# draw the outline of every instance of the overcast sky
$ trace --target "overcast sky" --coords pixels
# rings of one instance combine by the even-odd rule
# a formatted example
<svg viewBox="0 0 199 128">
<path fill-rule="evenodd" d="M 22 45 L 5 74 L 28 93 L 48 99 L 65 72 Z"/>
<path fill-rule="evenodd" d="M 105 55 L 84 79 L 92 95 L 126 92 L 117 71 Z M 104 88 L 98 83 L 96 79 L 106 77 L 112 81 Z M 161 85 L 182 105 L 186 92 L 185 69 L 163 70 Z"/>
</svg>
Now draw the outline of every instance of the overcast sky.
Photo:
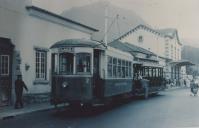
<svg viewBox="0 0 199 128">
<path fill-rule="evenodd" d="M 119 7 L 128 9 L 133 11 L 139 15 L 141 17 L 150 25 L 154 28 L 156 29 L 167 28 L 174 28 L 178 29 L 179 37 L 185 39 L 199 40 L 199 0 L 106 0 Z M 32 0 L 34 4 L 38 6 L 49 10 L 59 14 L 60 13 L 64 10 L 76 6 L 81 6 L 92 3 L 92 2 L 101 1 L 99 0 Z"/>
</svg>

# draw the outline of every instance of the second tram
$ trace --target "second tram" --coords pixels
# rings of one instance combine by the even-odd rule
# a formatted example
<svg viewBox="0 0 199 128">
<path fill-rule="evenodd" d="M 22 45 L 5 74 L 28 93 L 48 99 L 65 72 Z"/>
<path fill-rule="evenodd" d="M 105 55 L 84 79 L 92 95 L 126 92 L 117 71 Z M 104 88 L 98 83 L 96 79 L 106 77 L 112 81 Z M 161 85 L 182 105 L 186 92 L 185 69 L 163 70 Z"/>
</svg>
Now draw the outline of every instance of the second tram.
<svg viewBox="0 0 199 128">
<path fill-rule="evenodd" d="M 134 73 L 133 72 L 134 76 L 133 78 L 134 84 L 134 95 L 147 95 L 144 93 L 151 94 L 156 94 L 160 91 L 164 90 L 165 89 L 163 73 L 163 68 L 162 66 L 158 66 L 157 64 L 153 66 L 145 66 L 141 64 L 135 64 L 133 65 Z M 141 78 L 147 80 L 148 84 L 147 85 L 148 92 L 146 92 L 145 88 L 142 86 L 140 81 L 138 77 L 138 74 L 143 77 Z"/>
</svg>

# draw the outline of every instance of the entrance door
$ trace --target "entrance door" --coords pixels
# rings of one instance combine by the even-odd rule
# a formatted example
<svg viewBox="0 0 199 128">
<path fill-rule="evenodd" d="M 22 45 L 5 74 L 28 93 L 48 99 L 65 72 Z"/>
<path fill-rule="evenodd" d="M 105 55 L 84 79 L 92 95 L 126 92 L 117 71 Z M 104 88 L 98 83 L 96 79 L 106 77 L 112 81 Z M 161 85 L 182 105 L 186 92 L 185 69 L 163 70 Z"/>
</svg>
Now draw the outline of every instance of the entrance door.
<svg viewBox="0 0 199 128">
<path fill-rule="evenodd" d="M 98 49 L 94 50 L 94 66 L 93 70 L 94 68 L 93 75 L 93 83 L 94 87 L 93 88 L 93 96 L 97 98 L 100 97 L 101 93 L 101 88 L 100 84 L 101 86 L 100 71 L 100 50 L 96 50 Z"/>
<path fill-rule="evenodd" d="M 12 58 L 14 45 L 11 43 L 10 39 L 4 38 L 0 38 L 0 106 L 4 106 L 9 104 L 11 100 L 11 96 L 12 82 Z"/>
</svg>

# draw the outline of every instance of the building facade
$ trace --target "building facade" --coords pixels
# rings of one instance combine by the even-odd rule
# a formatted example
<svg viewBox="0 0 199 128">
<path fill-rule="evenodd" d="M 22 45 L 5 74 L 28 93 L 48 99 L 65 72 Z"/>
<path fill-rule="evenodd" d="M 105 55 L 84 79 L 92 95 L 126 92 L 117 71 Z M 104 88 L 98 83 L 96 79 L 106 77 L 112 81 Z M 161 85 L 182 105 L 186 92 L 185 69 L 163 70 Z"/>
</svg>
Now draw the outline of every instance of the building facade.
<svg viewBox="0 0 199 128">
<path fill-rule="evenodd" d="M 26 94 L 29 102 L 33 102 L 38 99 L 37 96 L 43 97 L 47 99 L 51 88 L 50 85 L 51 59 L 49 47 L 53 44 L 61 40 L 67 39 L 78 38 L 90 39 L 92 33 L 96 32 L 97 30 L 88 26 L 82 24 L 63 17 L 38 7 L 32 5 L 31 0 L 20 0 L 16 1 L 10 0 L 0 0 L 0 47 L 1 45 L 0 55 L 0 106 L 7 105 L 13 103 L 14 99 L 14 82 L 17 74 L 22 74 L 24 82 L 25 82 L 29 90 Z"/>
<path fill-rule="evenodd" d="M 132 29 L 128 32 L 117 39 L 115 40 L 118 40 L 124 43 L 127 42 L 143 48 L 152 52 L 156 54 L 157 55 L 157 59 L 159 59 L 159 64 L 163 65 L 164 67 L 164 72 L 165 78 L 170 79 L 172 80 L 170 81 L 180 81 L 180 79 L 183 79 L 186 74 L 186 70 L 185 65 L 189 64 L 181 60 L 181 53 L 182 45 L 179 39 L 177 30 L 175 29 L 162 29 L 156 30 L 149 27 L 145 25 L 138 25 L 138 26 Z"/>
<path fill-rule="evenodd" d="M 147 26 L 143 25 L 138 25 L 138 26 L 134 28 L 130 31 L 119 38 L 120 41 L 124 42 L 128 42 L 146 49 L 158 55 L 159 56 L 163 57 L 176 61 L 181 60 L 181 51 L 182 45 L 179 40 L 177 30 L 173 29 L 165 29 L 155 30 Z"/>
</svg>

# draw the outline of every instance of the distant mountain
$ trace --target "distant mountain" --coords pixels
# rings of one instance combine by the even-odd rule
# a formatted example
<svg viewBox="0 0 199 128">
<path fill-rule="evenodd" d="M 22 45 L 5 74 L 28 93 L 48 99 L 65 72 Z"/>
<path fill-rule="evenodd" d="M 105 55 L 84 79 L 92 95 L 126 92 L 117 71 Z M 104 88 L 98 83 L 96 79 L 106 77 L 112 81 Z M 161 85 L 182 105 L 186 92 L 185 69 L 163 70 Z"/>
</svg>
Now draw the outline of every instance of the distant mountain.
<svg viewBox="0 0 199 128">
<path fill-rule="evenodd" d="M 104 38 L 105 10 L 106 5 L 108 5 L 108 13 L 109 18 L 108 23 L 108 42 L 109 42 L 117 38 L 123 34 L 127 32 L 131 29 L 135 27 L 140 24 L 146 25 L 148 26 L 145 21 L 134 12 L 132 11 L 120 8 L 113 5 L 108 2 L 104 2 L 100 1 L 102 2 L 98 2 L 87 5 L 80 7 L 74 7 L 68 10 L 65 10 L 61 15 L 65 17 L 69 18 L 73 20 L 95 28 L 99 30 L 100 31 L 96 33 L 91 37 L 95 40 L 102 41 Z"/>
<path fill-rule="evenodd" d="M 194 63 L 195 64 L 199 64 L 199 48 L 193 47 L 194 46 L 184 45 L 182 49 L 182 54 L 181 52 L 182 56 L 182 59 L 188 60 Z"/>
<path fill-rule="evenodd" d="M 199 48 L 199 39 L 181 39 L 181 41 L 183 44 L 184 45 L 192 46 L 196 48 Z"/>
</svg>

